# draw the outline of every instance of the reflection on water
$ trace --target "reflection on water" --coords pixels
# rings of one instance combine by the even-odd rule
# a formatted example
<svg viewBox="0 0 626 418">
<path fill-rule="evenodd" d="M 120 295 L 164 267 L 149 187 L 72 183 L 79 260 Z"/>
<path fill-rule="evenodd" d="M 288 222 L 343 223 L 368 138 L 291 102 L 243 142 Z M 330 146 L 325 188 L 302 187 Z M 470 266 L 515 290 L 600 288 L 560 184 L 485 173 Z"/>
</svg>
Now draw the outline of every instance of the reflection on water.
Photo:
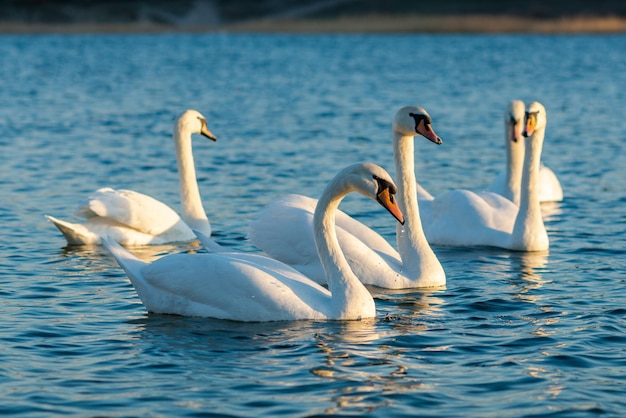
<svg viewBox="0 0 626 418">
<path fill-rule="evenodd" d="M 147 313 L 142 318 L 133 320 L 132 324 L 136 325 L 141 339 L 177 350 L 196 349 L 205 349 L 220 352 L 227 352 L 232 347 L 233 341 L 237 341 L 237 350 L 255 350 L 273 345 L 287 344 L 292 341 L 304 340 L 316 333 L 323 324 L 313 321 L 244 322 L 239 322 L 208 318 L 186 317 L 175 315 L 167 315 Z"/>
<path fill-rule="evenodd" d="M 402 352 L 379 341 L 384 336 L 394 338 L 386 330 L 381 334 L 377 328 L 375 320 L 345 322 L 338 328 L 339 333 L 327 334 L 319 333 L 315 335 L 316 347 L 323 356 L 321 364 L 310 369 L 310 373 L 321 378 L 343 383 L 330 397 L 336 406 L 325 409 L 325 414 L 348 413 L 352 411 L 360 411 L 371 412 L 388 405 L 389 401 L 379 395 L 390 393 L 397 394 L 411 393 L 415 394 L 425 386 L 421 380 L 410 376 L 407 370 L 413 367 Z"/>
<path fill-rule="evenodd" d="M 559 323 L 559 315 L 554 313 L 554 308 L 543 301 L 544 297 L 541 292 L 541 288 L 548 282 L 543 276 L 548 264 L 549 251 L 539 251 L 541 252 L 511 253 L 511 263 L 513 270 L 517 272 L 508 282 L 515 288 L 514 297 L 522 302 L 531 303 L 537 306 L 542 315 L 530 317 L 525 317 L 536 328 L 528 333 L 539 337 L 546 337 L 552 335 L 556 332 L 554 326 Z"/>
<path fill-rule="evenodd" d="M 377 287 L 369 287 L 370 291 L 373 295 L 380 313 L 382 312 L 385 316 L 385 320 L 393 323 L 398 320 L 402 322 L 406 321 L 411 322 L 412 318 L 418 317 L 422 317 L 436 316 L 442 312 L 440 310 L 445 301 L 439 296 L 445 292 L 445 287 L 436 287 L 425 289 L 384 289 Z M 387 311 L 384 307 L 389 305 L 393 306 L 393 310 Z"/>
<path fill-rule="evenodd" d="M 146 246 L 131 247 L 127 249 L 138 258 L 145 262 L 152 262 L 166 255 L 174 253 L 189 253 L 204 252 L 198 240 L 188 242 Z M 63 247 L 62 252 L 63 257 L 70 258 L 74 257 L 83 258 L 90 261 L 86 265 L 92 262 L 102 260 L 103 254 L 109 254 L 102 246 L 96 245 L 86 245 L 82 246 L 69 246 Z"/>
<path fill-rule="evenodd" d="M 323 340 L 327 342 L 331 341 L 336 343 L 355 344 L 363 344 L 376 342 L 381 337 L 377 331 L 376 318 L 368 318 L 357 321 L 343 321 L 337 323 L 333 333 L 326 335 L 320 334 L 315 336 L 317 341 Z"/>
<path fill-rule="evenodd" d="M 510 257 L 512 270 L 517 273 L 511 283 L 516 282 L 520 286 L 520 293 L 527 293 L 533 290 L 539 289 L 546 282 L 543 278 L 543 273 L 548 263 L 549 251 L 530 252 L 512 252 Z"/>
</svg>

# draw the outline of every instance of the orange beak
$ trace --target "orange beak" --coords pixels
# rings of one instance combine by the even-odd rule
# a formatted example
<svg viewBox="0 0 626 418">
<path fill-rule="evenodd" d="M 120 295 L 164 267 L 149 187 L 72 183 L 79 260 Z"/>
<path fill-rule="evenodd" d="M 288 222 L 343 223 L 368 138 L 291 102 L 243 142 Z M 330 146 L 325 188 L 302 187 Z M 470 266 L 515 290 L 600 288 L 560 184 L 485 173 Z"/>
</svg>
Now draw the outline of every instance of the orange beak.
<svg viewBox="0 0 626 418">
<path fill-rule="evenodd" d="M 537 120 L 537 115 L 534 113 L 527 113 L 526 115 L 525 122 L 525 126 L 522 134 L 524 137 L 528 137 L 532 135 L 536 126 Z"/>
<path fill-rule="evenodd" d="M 393 194 L 391 194 L 388 187 L 377 194 L 377 201 L 395 217 L 401 224 L 404 224 L 404 217 L 397 204 Z"/>
<path fill-rule="evenodd" d="M 217 141 L 217 139 L 215 135 L 207 128 L 206 123 L 203 123 L 202 126 L 201 130 L 201 134 L 211 140 L 216 141 Z"/>
<path fill-rule="evenodd" d="M 417 132 L 432 142 L 436 144 L 441 144 L 442 142 L 441 138 L 437 136 L 437 135 L 432 128 L 430 124 L 425 123 L 424 120 L 421 120 L 417 128 Z"/>
</svg>

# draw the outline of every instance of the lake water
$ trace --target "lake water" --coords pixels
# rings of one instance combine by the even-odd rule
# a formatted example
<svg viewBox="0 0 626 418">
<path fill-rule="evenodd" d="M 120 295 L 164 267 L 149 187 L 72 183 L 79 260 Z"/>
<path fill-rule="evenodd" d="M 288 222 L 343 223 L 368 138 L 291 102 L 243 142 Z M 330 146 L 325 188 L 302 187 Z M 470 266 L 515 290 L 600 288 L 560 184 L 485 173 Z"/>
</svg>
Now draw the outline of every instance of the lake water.
<svg viewBox="0 0 626 418">
<path fill-rule="evenodd" d="M 485 417 L 626 415 L 626 47 L 626 36 L 380 36 L 167 34 L 159 35 L 0 36 L 0 296 L 0 413 L 24 416 L 310 416 L 319 415 Z M 549 114 L 543 161 L 559 175 L 566 200 L 549 208 L 550 253 L 528 254 L 483 248 L 465 249 L 434 247 L 449 278 L 445 290 L 374 291 L 378 313 L 376 320 L 356 322 L 293 322 L 252 324 L 148 314 L 118 264 L 100 247 L 65 248 L 65 241 L 43 214 L 69 219 L 80 200 L 100 186 L 130 188 L 152 195 L 178 208 L 178 181 L 171 137 L 173 121 L 184 109 L 195 108 L 205 115 L 219 142 L 195 138 L 194 151 L 202 196 L 218 242 L 245 251 L 257 251 L 245 237 L 249 220 L 269 200 L 293 191 L 315 197 L 340 167 L 363 160 L 374 161 L 393 172 L 390 124 L 396 110 L 411 103 L 427 107 L 443 146 L 416 140 L 416 175 L 434 195 L 455 187 L 483 189 L 504 165 L 502 115 L 508 100 L 541 101 Z M 369 201 L 349 196 L 342 208 L 394 241 L 394 220 Z M 173 252 L 198 251 L 196 243 L 134 249 L 148 261 Z"/>
</svg>

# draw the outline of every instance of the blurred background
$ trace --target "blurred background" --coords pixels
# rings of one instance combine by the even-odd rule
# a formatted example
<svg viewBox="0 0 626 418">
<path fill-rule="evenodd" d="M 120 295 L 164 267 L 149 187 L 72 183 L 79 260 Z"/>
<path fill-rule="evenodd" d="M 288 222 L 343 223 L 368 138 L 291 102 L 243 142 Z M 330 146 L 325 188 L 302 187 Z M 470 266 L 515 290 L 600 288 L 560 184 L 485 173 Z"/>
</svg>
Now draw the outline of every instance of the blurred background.
<svg viewBox="0 0 626 418">
<path fill-rule="evenodd" d="M 622 0 L 587 1 L 583 0 L 529 0 L 519 2 L 492 0 L 442 0 L 434 2 L 421 2 L 410 0 L 184 0 L 171 1 L 132 0 L 1 0 L 0 5 L 0 32 L 37 30 L 41 26 L 49 30 L 54 28 L 68 30 L 211 30 L 362 31 L 406 32 L 427 31 L 433 32 L 450 31 L 494 32 L 513 31 L 563 31 L 622 32 L 626 30 L 626 2 Z M 529 21 L 539 25 L 534 27 Z"/>
</svg>

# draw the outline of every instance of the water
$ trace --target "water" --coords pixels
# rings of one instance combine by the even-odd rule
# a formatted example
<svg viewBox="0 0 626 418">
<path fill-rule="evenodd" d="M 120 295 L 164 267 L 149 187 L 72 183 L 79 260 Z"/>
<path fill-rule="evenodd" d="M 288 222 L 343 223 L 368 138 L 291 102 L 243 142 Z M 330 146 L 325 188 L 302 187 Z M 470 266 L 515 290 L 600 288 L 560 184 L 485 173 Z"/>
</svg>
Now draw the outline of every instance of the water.
<svg viewBox="0 0 626 418">
<path fill-rule="evenodd" d="M 177 35 L 0 36 L 0 173 L 0 293 L 1 297 L 0 413 L 27 416 L 303 416 L 327 414 L 377 416 L 621 416 L 626 414 L 626 253 L 625 120 L 626 53 L 623 36 L 320 36 Z M 204 112 L 219 142 L 195 138 L 194 149 L 201 191 L 218 242 L 245 251 L 256 251 L 245 238 L 249 218 L 271 199 L 292 191 L 317 197 L 327 180 L 346 164 L 370 159 L 393 171 L 389 121 L 399 107 L 413 103 L 427 107 L 443 146 L 416 140 L 416 176 L 434 195 L 455 187 L 481 189 L 504 166 L 502 112 L 510 98 L 541 101 L 549 111 L 543 161 L 560 176 L 566 198 L 552 208 L 547 226 L 552 244 L 549 254 L 526 254 L 490 249 L 434 248 L 448 275 L 447 288 L 434 291 L 375 291 L 378 318 L 360 322 L 299 322 L 254 324 L 147 314 L 119 266 L 99 247 L 67 248 L 59 232 L 42 217 L 45 213 L 67 219 L 83 196 L 101 186 L 133 188 L 178 207 L 178 183 L 171 136 L 173 119 L 188 107 Z M 349 197 L 342 207 L 393 240 L 394 221 L 361 197 Z M 199 250 L 192 244 L 136 249 L 147 261 L 174 252 Z"/>
</svg>

